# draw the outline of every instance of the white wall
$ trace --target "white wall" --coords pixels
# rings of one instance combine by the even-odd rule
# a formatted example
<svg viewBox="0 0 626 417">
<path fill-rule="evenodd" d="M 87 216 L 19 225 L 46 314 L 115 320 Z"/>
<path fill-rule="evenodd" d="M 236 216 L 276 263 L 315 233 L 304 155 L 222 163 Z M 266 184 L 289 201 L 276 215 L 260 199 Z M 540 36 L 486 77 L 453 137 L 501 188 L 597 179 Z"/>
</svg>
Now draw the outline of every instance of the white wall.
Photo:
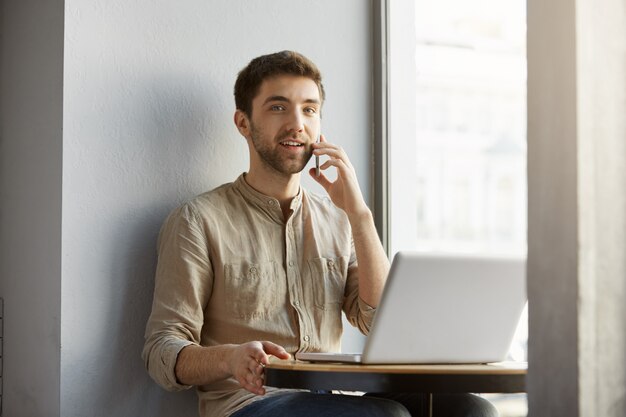
<svg viewBox="0 0 626 417">
<path fill-rule="evenodd" d="M 370 128 L 371 112 L 371 63 L 370 2 L 358 1 L 238 1 L 66 0 L 63 129 L 63 217 L 61 416 L 164 416 L 195 415 L 196 407 L 195 393 L 166 394 L 148 378 L 140 358 L 144 328 L 152 297 L 156 234 L 167 212 L 184 199 L 233 179 L 248 167 L 247 148 L 231 122 L 234 109 L 232 91 L 236 73 L 256 55 L 284 49 L 296 49 L 316 61 L 324 74 L 328 100 L 324 109 L 323 128 L 329 139 L 341 143 L 350 153 L 365 192 L 369 187 Z"/>
<path fill-rule="evenodd" d="M 61 277 L 61 199 L 63 32 L 63 1 L 7 0 L 1 3 L 0 103 L 0 297 L 4 297 L 3 384 L 3 416 L 58 416 L 59 408 Z"/>
<path fill-rule="evenodd" d="M 328 100 L 324 110 L 324 133 L 348 149 L 366 195 L 370 188 L 371 62 L 370 3 L 361 1 L 185 1 L 61 1 L 7 0 L 2 3 L 0 190 L 0 297 L 5 298 L 3 410 L 9 416 L 174 416 L 196 414 L 195 393 L 166 394 L 148 378 L 140 358 L 145 320 L 149 313 L 152 294 L 156 235 L 166 213 L 183 200 L 234 178 L 247 168 L 247 149 L 232 124 L 233 103 L 232 88 L 236 74 L 253 56 L 283 49 L 297 49 L 314 60 L 324 72 Z M 310 180 L 304 181 L 312 190 L 323 191 Z"/>
</svg>

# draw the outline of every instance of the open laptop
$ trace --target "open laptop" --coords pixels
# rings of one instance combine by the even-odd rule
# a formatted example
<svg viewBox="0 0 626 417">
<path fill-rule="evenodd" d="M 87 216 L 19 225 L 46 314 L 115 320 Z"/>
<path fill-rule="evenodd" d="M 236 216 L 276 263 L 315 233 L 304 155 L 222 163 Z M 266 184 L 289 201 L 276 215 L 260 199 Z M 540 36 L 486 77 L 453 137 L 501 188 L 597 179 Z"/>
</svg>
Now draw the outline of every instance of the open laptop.
<svg viewBox="0 0 626 417">
<path fill-rule="evenodd" d="M 394 257 L 387 282 L 362 354 L 330 353 L 296 353 L 296 360 L 350 362 L 372 364 L 467 363 L 482 363 L 497 362 L 505 360 L 526 301 L 525 261 L 521 259 L 424 255 L 413 252 L 400 252 Z"/>
</svg>

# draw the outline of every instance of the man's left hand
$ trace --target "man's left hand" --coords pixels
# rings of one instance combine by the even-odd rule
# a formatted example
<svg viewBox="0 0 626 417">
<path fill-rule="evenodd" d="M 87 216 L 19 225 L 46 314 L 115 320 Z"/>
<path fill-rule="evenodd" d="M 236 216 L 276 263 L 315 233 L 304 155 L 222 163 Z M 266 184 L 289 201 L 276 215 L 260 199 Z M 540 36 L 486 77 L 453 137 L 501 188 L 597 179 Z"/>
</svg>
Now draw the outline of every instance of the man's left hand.
<svg viewBox="0 0 626 417">
<path fill-rule="evenodd" d="M 369 213 L 369 209 L 364 200 L 358 182 L 355 170 L 344 150 L 338 145 L 327 142 L 324 135 L 320 135 L 320 143 L 313 144 L 314 156 L 327 156 L 330 158 L 320 166 L 320 175 L 316 177 L 316 172 L 315 168 L 310 169 L 309 173 L 326 191 L 334 204 L 341 209 L 345 211 L 348 216 L 364 214 Z M 337 168 L 337 178 L 333 183 L 322 172 L 333 166 Z"/>
</svg>

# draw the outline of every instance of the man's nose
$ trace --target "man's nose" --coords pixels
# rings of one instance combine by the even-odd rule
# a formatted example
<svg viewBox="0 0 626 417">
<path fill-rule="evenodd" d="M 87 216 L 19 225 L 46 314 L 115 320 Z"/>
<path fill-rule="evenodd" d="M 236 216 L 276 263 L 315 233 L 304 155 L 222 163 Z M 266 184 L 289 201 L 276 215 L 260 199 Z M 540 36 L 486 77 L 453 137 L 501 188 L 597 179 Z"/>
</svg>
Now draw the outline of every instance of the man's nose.
<svg viewBox="0 0 626 417">
<path fill-rule="evenodd" d="M 304 129 L 304 119 L 302 114 L 298 111 L 290 112 L 288 121 L 287 122 L 287 130 L 291 132 L 302 132 Z"/>
</svg>

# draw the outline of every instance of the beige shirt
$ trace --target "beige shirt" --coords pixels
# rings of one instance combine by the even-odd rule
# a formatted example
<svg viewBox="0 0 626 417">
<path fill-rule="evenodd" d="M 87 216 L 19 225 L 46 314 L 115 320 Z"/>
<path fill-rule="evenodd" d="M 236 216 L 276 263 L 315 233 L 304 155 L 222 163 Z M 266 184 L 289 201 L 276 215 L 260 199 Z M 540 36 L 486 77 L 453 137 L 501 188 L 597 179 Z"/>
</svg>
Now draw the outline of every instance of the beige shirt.
<svg viewBox="0 0 626 417">
<path fill-rule="evenodd" d="M 209 346 L 258 340 L 268 340 L 283 346 L 289 353 L 313 351 L 339 351 L 342 331 L 342 309 L 351 324 L 368 334 L 375 310 L 359 299 L 358 292 L 358 271 L 349 222 L 344 212 L 334 206 L 330 199 L 301 190 L 291 203 L 291 214 L 285 222 L 278 200 L 259 193 L 246 183 L 244 173 L 233 183 L 227 184 L 197 197 L 173 211 L 163 225 L 158 242 L 158 263 L 152 312 L 147 324 L 145 345 L 142 355 L 149 373 L 160 385 L 169 390 L 179 390 L 191 388 L 177 383 L 174 371 L 177 356 L 181 349 L 190 344 Z M 204 417 L 225 417 L 256 399 L 263 399 L 243 389 L 231 378 L 198 388 L 200 415 Z M 268 387 L 266 396 L 278 391 Z"/>
</svg>

